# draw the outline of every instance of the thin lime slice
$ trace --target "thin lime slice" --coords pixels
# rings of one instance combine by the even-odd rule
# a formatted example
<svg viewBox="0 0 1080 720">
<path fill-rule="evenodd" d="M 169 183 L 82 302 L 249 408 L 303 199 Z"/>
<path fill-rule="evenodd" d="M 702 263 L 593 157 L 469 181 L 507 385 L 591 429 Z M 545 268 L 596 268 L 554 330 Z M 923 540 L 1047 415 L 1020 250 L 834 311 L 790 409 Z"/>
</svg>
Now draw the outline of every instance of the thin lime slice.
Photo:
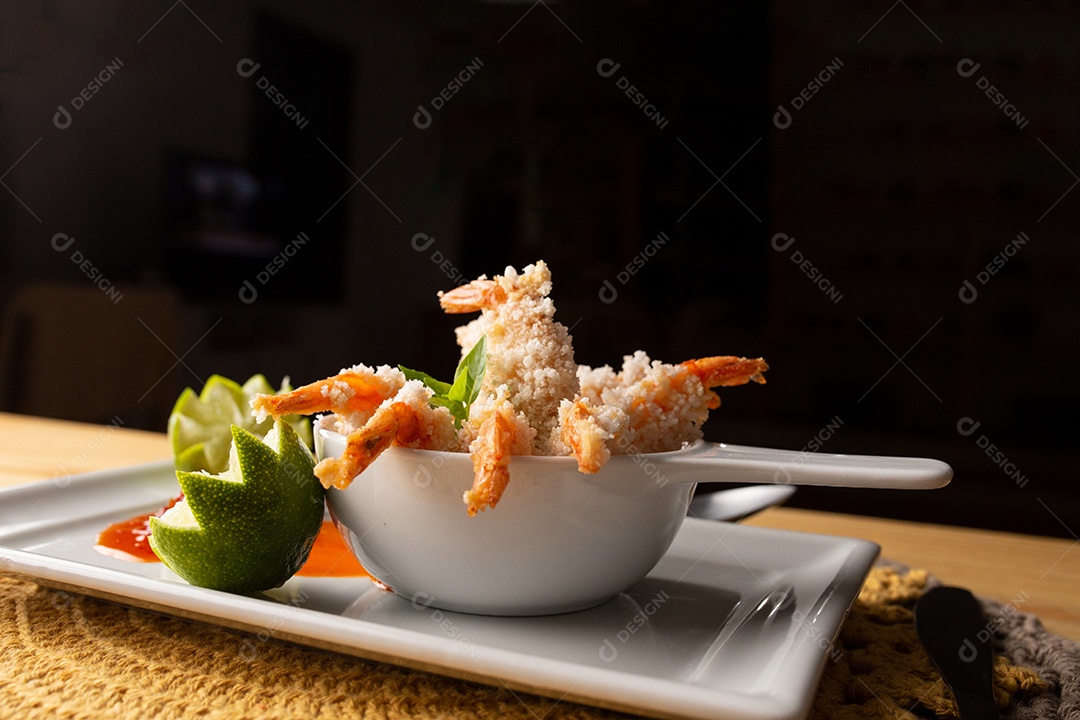
<svg viewBox="0 0 1080 720">
<path fill-rule="evenodd" d="M 232 437 L 230 429 L 234 424 L 262 438 L 273 426 L 273 420 L 269 418 L 257 423 L 251 413 L 250 402 L 256 394 L 272 394 L 291 390 L 287 378 L 276 392 L 263 375 L 257 374 L 248 379 L 243 386 L 228 378 L 218 375 L 211 376 L 199 394 L 190 388 L 185 389 L 176 402 L 168 422 L 167 430 L 178 470 L 220 473 L 226 469 Z M 310 423 L 306 418 L 294 415 L 285 418 L 309 448 L 312 441 Z"/>
</svg>

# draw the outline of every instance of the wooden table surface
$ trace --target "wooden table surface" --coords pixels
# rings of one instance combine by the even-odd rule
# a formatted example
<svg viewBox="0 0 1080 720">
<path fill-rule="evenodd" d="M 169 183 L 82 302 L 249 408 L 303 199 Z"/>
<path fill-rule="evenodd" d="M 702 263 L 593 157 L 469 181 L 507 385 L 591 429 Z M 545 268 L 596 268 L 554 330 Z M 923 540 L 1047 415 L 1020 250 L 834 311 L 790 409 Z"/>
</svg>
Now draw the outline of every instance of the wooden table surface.
<svg viewBox="0 0 1080 720">
<path fill-rule="evenodd" d="M 1080 636 L 1080 541 L 1022 535 L 974 529 L 787 508 L 770 509 L 746 521 L 748 525 L 861 538 L 880 544 L 884 558 L 929 570 L 947 584 L 966 587 L 978 595 L 1014 605 L 1020 610 L 1036 614 L 1051 631 L 1077 640 Z M 118 467 L 168 458 L 170 453 L 165 434 L 0 413 L 0 488 L 77 472 Z"/>
</svg>

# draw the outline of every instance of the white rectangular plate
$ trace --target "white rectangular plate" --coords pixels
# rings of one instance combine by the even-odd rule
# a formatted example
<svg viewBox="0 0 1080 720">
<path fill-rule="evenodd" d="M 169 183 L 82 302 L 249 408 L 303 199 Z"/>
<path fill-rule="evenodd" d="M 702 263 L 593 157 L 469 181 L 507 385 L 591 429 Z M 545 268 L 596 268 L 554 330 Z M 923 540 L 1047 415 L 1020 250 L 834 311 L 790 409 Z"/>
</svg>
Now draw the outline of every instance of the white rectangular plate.
<svg viewBox="0 0 1080 720">
<path fill-rule="evenodd" d="M 880 548 L 867 541 L 687 519 L 668 553 L 644 581 L 599 608 L 557 617 L 501 618 L 452 613 L 416 605 L 374 586 L 367 578 L 292 578 L 284 586 L 254 598 L 189 586 L 158 563 L 130 563 L 100 554 L 92 548 L 98 533 L 111 523 L 158 508 L 178 490 L 170 461 L 0 489 L 0 573 L 137 606 L 257 633 L 238 645 L 238 654 L 256 652 L 260 639 L 269 636 L 465 679 L 657 717 L 778 720 L 806 717 L 832 641 Z"/>
</svg>

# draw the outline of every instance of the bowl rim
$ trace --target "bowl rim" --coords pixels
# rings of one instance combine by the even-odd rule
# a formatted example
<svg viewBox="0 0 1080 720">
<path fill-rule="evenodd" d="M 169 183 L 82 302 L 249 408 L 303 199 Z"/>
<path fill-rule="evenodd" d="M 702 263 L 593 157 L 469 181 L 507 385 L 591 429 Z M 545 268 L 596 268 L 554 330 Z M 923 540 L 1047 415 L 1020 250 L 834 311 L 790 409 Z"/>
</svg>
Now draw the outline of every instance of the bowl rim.
<svg viewBox="0 0 1080 720">
<path fill-rule="evenodd" d="M 698 439 L 685 444 L 677 450 L 654 452 L 637 452 L 618 454 L 612 453 L 608 462 L 623 462 L 628 459 L 636 463 L 641 462 L 643 458 L 661 460 L 674 459 L 701 449 L 708 442 L 702 439 Z M 472 460 L 469 451 L 454 451 L 413 448 L 392 444 L 385 452 L 397 452 L 406 451 L 422 457 L 454 459 L 450 461 Z M 577 464 L 577 459 L 572 455 L 511 455 L 511 463 L 519 461 L 554 464 Z M 333 417 L 329 415 L 322 415 L 313 424 L 313 430 L 316 436 L 344 443 L 348 436 L 319 424 L 324 418 Z M 322 443 L 316 442 L 317 449 L 321 451 Z"/>
</svg>

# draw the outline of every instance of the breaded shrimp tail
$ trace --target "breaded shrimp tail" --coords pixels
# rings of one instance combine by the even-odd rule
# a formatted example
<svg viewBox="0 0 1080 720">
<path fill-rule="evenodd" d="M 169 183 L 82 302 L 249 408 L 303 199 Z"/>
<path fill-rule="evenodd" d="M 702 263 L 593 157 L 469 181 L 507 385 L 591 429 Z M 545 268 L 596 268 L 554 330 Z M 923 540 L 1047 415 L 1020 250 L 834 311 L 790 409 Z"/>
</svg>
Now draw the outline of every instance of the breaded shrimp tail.
<svg viewBox="0 0 1080 720">
<path fill-rule="evenodd" d="M 566 327 L 554 320 L 555 306 L 549 295 L 551 288 L 551 274 L 543 260 L 524 268 L 520 274 L 511 267 L 506 268 L 505 274 L 489 279 L 482 277 L 470 283 L 440 294 L 440 303 L 445 311 L 454 313 L 481 312 L 481 317 L 457 329 L 457 339 L 464 356 L 482 335 L 486 337 L 487 353 L 487 368 L 480 390 L 480 401 L 492 399 L 499 388 L 505 386 L 508 399 L 515 411 L 523 414 L 535 432 L 533 453 L 546 455 L 555 454 L 560 450 L 552 444 L 552 433 L 558 425 L 558 411 L 561 401 L 574 398 L 579 389 L 571 337 Z M 468 422 L 474 435 L 479 432 L 479 422 L 470 417 Z"/>
</svg>

